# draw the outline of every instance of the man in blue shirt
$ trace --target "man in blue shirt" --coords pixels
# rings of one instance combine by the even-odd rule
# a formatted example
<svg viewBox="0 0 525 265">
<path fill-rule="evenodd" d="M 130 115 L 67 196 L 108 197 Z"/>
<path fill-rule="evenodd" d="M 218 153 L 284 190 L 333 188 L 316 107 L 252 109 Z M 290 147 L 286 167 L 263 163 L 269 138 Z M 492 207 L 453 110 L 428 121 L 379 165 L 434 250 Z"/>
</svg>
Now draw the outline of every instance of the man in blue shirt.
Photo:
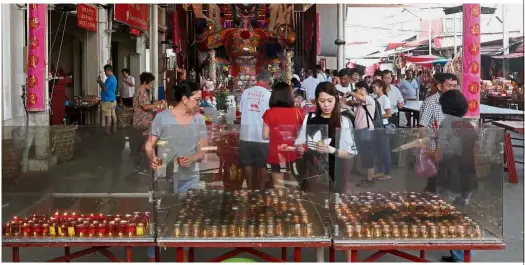
<svg viewBox="0 0 525 265">
<path fill-rule="evenodd" d="M 97 82 L 101 89 L 101 107 L 102 115 L 106 122 L 106 132 L 109 136 L 112 123 L 116 126 L 117 122 L 116 111 L 115 113 L 116 103 L 116 98 L 117 80 L 113 73 L 113 69 L 111 65 L 108 64 L 103 67 L 105 74 L 107 78 L 104 83 L 99 75 Z"/>
</svg>

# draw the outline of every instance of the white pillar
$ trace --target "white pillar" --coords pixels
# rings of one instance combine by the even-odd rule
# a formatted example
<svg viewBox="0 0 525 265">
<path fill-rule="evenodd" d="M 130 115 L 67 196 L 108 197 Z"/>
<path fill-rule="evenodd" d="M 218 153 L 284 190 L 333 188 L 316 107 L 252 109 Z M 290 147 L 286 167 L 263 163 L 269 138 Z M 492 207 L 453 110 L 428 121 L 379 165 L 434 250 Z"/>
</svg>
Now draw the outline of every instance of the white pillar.
<svg viewBox="0 0 525 265">
<path fill-rule="evenodd" d="M 502 8 L 502 13 L 503 41 L 503 54 L 509 54 L 509 37 L 508 26 L 507 21 L 508 23 L 507 14 L 507 5 L 505 4 L 501 4 Z M 508 78 L 509 74 L 509 63 L 508 59 L 503 59 L 503 69 L 502 73 L 504 78 Z"/>
<path fill-rule="evenodd" d="M 337 37 L 336 41 L 337 49 L 337 70 L 344 68 L 344 56 L 345 58 L 344 51 L 344 5 L 342 4 L 337 4 Z M 343 44 L 339 43 L 343 41 Z"/>
<path fill-rule="evenodd" d="M 163 78 L 159 76 L 158 65 L 159 62 L 158 57 L 158 10 L 156 4 L 151 4 L 150 7 L 151 12 L 150 21 L 150 40 L 151 66 L 151 72 L 155 75 L 155 79 L 153 83 L 152 93 L 154 101 L 158 99 L 158 95 L 159 79 Z"/>
<path fill-rule="evenodd" d="M 1 22 L 3 26 L 1 33 L 2 37 L 2 43 L 1 47 L 2 53 L 2 81 L 3 109 L 3 113 L 2 120 L 5 121 L 11 119 L 13 116 L 12 105 L 13 107 L 11 96 L 12 91 L 11 78 L 11 49 L 10 32 L 13 25 L 10 21 L 11 9 L 13 5 L 7 4 L 0 4 L 1 14 Z"/>
</svg>

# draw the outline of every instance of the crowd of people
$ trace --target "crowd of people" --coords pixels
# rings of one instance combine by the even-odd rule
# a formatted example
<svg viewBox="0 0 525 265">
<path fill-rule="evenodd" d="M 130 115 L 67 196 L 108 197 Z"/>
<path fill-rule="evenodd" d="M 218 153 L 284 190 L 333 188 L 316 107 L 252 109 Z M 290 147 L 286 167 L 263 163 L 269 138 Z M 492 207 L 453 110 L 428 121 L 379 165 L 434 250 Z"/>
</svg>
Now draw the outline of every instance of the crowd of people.
<svg viewBox="0 0 525 265">
<path fill-rule="evenodd" d="M 356 69 L 345 68 L 338 71 L 336 76 L 322 70 L 318 67 L 315 78 L 313 69 L 306 72 L 307 78 L 300 83 L 296 74 L 290 82 L 273 82 L 271 73 L 262 72 L 257 75 L 255 85 L 243 91 L 240 101 L 241 120 L 238 164 L 249 189 L 282 188 L 289 185 L 308 191 L 315 190 L 318 183 L 307 180 L 326 171 L 330 189 L 337 192 L 351 192 L 348 179 L 354 176 L 345 170 L 336 174 L 336 161 L 352 161 L 354 157 L 359 156 L 360 167 L 366 170 L 366 176 L 355 185 L 364 188 L 373 187 L 377 181 L 387 181 L 393 178 L 392 173 L 393 147 L 397 147 L 396 127 L 399 127 L 399 113 L 406 101 L 419 99 L 420 86 L 412 71 L 407 71 L 405 78 L 396 85 L 392 83 L 393 73 L 388 70 L 375 72 L 373 76 L 363 78 Z M 151 73 L 141 73 L 139 89 L 133 93 L 133 125 L 138 128 L 145 142 L 144 148 L 151 167 L 157 170 L 165 165 L 167 178 L 173 180 L 173 192 L 181 192 L 200 187 L 199 162 L 206 160 L 207 132 L 204 117 L 198 112 L 202 98 L 201 87 L 192 81 L 183 81 L 174 88 L 174 108 L 159 111 L 158 106 L 164 102 L 152 103 L 149 94 L 154 77 Z M 465 97 L 457 89 L 457 76 L 446 73 L 434 74 L 432 85 L 434 93 L 429 93 L 421 107 L 420 122 L 420 139 L 426 139 L 425 155 L 436 164 L 437 171 L 429 177 L 425 191 L 436 193 L 438 186 L 453 195 L 455 204 L 464 205 L 469 203 L 470 195 L 477 187 L 474 162 L 475 145 L 477 137 L 475 128 L 463 119 L 468 107 Z M 116 80 L 113 75 L 111 66 L 105 66 L 106 82 L 99 81 L 102 91 L 102 110 L 109 130 L 115 107 L 114 89 Z M 299 98 L 304 98 L 308 104 L 315 104 L 315 111 L 305 114 L 297 103 Z M 444 261 L 462 261 L 462 251 L 453 251 L 451 257 L 444 257 Z M 123 87 L 133 87 L 134 82 L 125 68 Z M 461 172 L 463 177 L 459 178 L 453 172 Z"/>
</svg>

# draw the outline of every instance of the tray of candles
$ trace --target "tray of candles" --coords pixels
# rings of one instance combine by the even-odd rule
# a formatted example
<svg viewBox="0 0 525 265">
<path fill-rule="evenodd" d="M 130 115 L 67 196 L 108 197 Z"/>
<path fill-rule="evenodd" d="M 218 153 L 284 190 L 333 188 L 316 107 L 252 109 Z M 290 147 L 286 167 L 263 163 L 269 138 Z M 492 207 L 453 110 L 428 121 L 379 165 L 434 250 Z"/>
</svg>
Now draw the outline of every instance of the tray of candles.
<svg viewBox="0 0 525 265">
<path fill-rule="evenodd" d="M 306 241 L 313 242 L 330 240 L 329 233 L 329 224 L 324 224 L 329 220 L 328 211 L 321 203 L 315 201 L 304 192 L 282 189 L 277 190 L 255 191 L 242 190 L 238 191 L 206 190 L 190 191 L 184 199 L 175 199 L 163 198 L 163 204 L 174 204 L 174 206 L 162 207 L 168 211 L 158 210 L 158 217 L 163 219 L 156 221 L 159 225 L 158 242 L 177 242 L 181 241 L 202 242 L 280 242 L 284 240 L 301 242 Z"/>
<path fill-rule="evenodd" d="M 501 242 L 489 232 L 484 230 L 481 225 L 435 194 L 410 192 L 392 192 L 380 193 L 366 192 L 353 194 L 342 194 L 334 193 L 334 206 L 332 210 L 332 231 L 334 240 L 343 243 L 355 242 L 368 243 L 379 243 L 387 241 L 410 243 L 462 243 L 486 241 L 495 242 Z"/>
<path fill-rule="evenodd" d="M 135 212 L 131 214 L 117 214 L 113 215 L 98 213 L 85 214 L 62 212 L 57 211 L 52 216 L 34 215 L 25 217 L 15 216 L 8 222 L 4 223 L 2 228 L 3 242 L 72 242 L 151 242 L 154 240 L 150 212 Z"/>
</svg>

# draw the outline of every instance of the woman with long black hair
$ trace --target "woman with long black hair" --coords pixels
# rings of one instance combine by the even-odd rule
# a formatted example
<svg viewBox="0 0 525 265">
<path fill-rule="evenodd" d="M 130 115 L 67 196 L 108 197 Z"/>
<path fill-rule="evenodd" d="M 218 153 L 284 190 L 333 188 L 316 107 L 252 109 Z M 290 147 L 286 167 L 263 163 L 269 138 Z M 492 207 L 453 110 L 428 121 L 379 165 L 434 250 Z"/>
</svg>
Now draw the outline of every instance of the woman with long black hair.
<svg viewBox="0 0 525 265">
<path fill-rule="evenodd" d="M 304 153 L 303 159 L 307 161 L 313 157 L 320 154 L 328 154 L 328 173 L 332 182 L 334 182 L 334 187 L 337 190 L 342 190 L 341 185 L 335 186 L 336 182 L 335 169 L 335 157 L 346 159 L 350 158 L 357 154 L 355 147 L 353 136 L 353 127 L 351 122 L 348 118 L 341 115 L 339 98 L 338 93 L 334 85 L 329 82 L 320 82 L 316 88 L 315 95 L 316 109 L 316 113 L 309 113 L 304 121 L 296 143 L 299 153 Z M 339 139 L 335 140 L 338 135 Z M 340 133 L 336 133 L 339 129 Z"/>
</svg>

